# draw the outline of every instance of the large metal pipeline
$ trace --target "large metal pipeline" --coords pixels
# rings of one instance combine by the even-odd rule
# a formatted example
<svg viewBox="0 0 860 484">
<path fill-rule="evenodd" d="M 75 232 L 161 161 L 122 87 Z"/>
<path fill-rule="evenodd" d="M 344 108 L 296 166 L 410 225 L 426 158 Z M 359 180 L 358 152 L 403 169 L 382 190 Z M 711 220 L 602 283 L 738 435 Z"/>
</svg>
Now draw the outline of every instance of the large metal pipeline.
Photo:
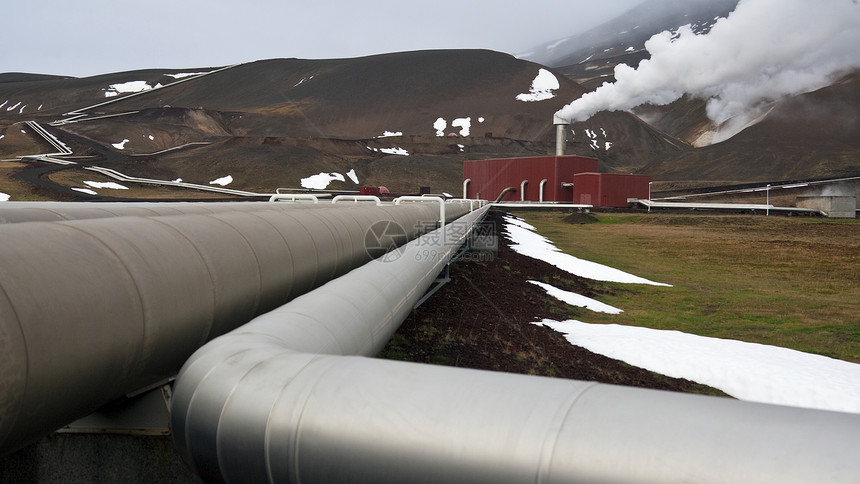
<svg viewBox="0 0 860 484">
<path fill-rule="evenodd" d="M 386 361 L 346 355 L 373 355 L 380 349 L 436 275 L 463 233 L 479 217 L 478 213 L 405 245 L 399 258 L 373 261 L 203 346 L 184 365 L 176 380 L 171 414 L 174 439 L 185 459 L 205 480 L 213 482 L 612 482 L 855 482 L 860 474 L 860 416 L 565 380 Z M 438 239 L 451 245 L 439 247 Z"/>
<path fill-rule="evenodd" d="M 339 206 L 337 210 L 295 210 L 274 202 L 257 211 L 224 210 L 206 214 L 155 216 L 122 216 L 60 222 L 29 222 L 0 225 L 0 451 L 2 455 L 22 446 L 29 441 L 85 415 L 119 397 L 172 376 L 200 345 L 371 259 L 365 240 L 370 226 L 394 222 L 404 230 L 393 238 L 415 237 L 438 220 L 440 211 L 431 204 Z M 447 214 L 452 217 L 467 212 L 470 204 L 449 203 Z M 392 242 L 379 234 L 382 246 Z"/>
<path fill-rule="evenodd" d="M 0 224 L 4 224 L 37 221 L 64 221 L 127 216 L 152 216 L 206 214 L 229 212 L 255 212 L 259 211 L 331 208 L 343 207 L 329 202 L 319 203 L 282 203 L 260 202 L 89 202 L 36 202 L 14 201 L 0 204 Z"/>
</svg>

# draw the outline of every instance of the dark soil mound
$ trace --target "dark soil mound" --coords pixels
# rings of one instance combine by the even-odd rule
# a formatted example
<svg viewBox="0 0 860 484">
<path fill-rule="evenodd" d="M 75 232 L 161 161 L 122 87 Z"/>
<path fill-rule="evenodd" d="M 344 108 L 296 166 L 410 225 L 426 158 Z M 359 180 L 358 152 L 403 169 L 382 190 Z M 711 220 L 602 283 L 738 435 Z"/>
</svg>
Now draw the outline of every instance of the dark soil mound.
<svg viewBox="0 0 860 484">
<path fill-rule="evenodd" d="M 574 212 L 562 219 L 562 221 L 572 224 L 584 224 L 597 222 L 597 218 L 590 213 L 586 212 Z"/>
</svg>

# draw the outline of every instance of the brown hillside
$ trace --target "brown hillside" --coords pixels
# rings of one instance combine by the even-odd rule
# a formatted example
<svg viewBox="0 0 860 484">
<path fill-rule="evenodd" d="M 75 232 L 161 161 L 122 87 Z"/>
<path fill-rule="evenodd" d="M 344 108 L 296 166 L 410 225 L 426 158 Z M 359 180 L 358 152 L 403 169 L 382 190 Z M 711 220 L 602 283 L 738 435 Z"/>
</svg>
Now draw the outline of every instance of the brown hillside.
<svg viewBox="0 0 860 484">
<path fill-rule="evenodd" d="M 81 163 L 102 165 L 130 175 L 205 184 L 228 174 L 235 179 L 230 188 L 267 192 L 279 187 L 298 187 L 302 178 L 322 172 L 344 173 L 354 168 L 360 181 L 332 182 L 330 189 L 357 189 L 359 184 L 385 185 L 401 193 L 414 192 L 420 185 L 455 194 L 461 190 L 462 160 L 544 154 L 554 151 L 553 113 L 586 91 L 557 72 L 558 87 L 549 98 L 531 103 L 516 99 L 529 91 L 542 66 L 501 53 L 483 50 L 443 50 L 396 53 L 351 59 L 316 60 L 274 59 L 223 68 L 203 76 L 174 79 L 169 71 L 138 71 L 79 79 L 20 79 L 0 84 L 0 99 L 52 99 L 34 114 L 0 111 L 0 133 L 29 118 L 40 122 L 78 154 L 92 155 Z M 676 153 L 686 147 L 627 113 L 607 113 L 571 127 L 568 152 L 596 156 L 606 171 L 635 171 L 658 156 Z M 0 156 L 10 158 L 48 150 L 31 132 L 13 144 L 0 138 Z M 137 94 L 105 97 L 111 86 L 135 81 L 164 86 Z M 64 178 L 40 173 L 38 180 L 44 190 Z M 67 112 L 88 107 L 83 117 L 71 119 Z M 48 172 L 67 169 L 61 165 L 39 168 Z M 440 118 L 444 121 L 440 137 L 435 124 Z M 48 127 L 47 123 L 59 119 L 68 120 Z M 386 132 L 401 133 L 396 136 L 381 137 Z"/>
</svg>

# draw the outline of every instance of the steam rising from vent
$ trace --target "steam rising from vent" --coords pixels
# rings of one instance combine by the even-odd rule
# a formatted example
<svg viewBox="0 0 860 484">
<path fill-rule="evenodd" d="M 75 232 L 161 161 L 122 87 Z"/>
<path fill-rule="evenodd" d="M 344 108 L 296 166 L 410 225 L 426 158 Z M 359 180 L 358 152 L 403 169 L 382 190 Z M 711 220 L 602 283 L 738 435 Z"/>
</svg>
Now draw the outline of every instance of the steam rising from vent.
<svg viewBox="0 0 860 484">
<path fill-rule="evenodd" d="M 646 103 L 661 105 L 669 104 L 686 94 L 707 100 L 707 115 L 716 124 L 736 125 L 726 138 L 741 130 L 752 120 L 764 113 L 764 105 L 783 96 L 812 91 L 830 84 L 836 77 L 860 66 L 860 0 L 740 0 L 738 6 L 727 18 L 719 19 L 706 35 L 696 35 L 689 26 L 681 27 L 676 34 L 667 31 L 653 36 L 644 45 L 651 55 L 635 69 L 623 64 L 615 66 L 616 83 L 606 83 L 558 111 L 556 116 L 571 121 L 583 121 L 600 111 L 627 110 Z"/>
</svg>

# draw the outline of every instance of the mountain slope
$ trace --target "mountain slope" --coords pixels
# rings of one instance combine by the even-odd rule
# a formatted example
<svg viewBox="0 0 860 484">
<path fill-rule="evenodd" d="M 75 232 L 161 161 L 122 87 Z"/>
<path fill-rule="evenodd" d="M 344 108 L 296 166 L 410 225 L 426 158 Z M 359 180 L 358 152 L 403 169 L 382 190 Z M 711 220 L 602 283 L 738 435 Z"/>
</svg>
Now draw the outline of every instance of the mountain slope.
<svg viewBox="0 0 860 484">
<path fill-rule="evenodd" d="M 0 139 L 0 157 L 32 154 L 37 146 L 12 143 L 14 123 L 29 119 L 52 123 L 50 130 L 79 154 L 92 155 L 86 162 L 112 168 L 130 175 L 205 184 L 229 174 L 234 180 L 230 187 L 271 193 L 276 187 L 299 187 L 302 179 L 321 172 L 342 174 L 355 169 L 359 181 L 332 181 L 330 188 L 355 189 L 364 184 L 383 185 L 400 192 L 416 191 L 420 185 L 457 194 L 461 186 L 462 161 L 466 159 L 547 154 L 554 151 L 553 112 L 585 91 L 577 84 L 538 65 L 506 54 L 483 50 L 446 50 L 395 53 L 361 58 L 321 60 L 271 59 L 199 73 L 149 70 L 78 79 L 53 79 L 0 83 L 0 98 L 46 100 L 39 111 L 0 111 L 0 134 L 10 133 L 9 140 Z M 682 144 L 653 129 L 628 113 L 607 113 L 571 127 L 569 152 L 599 157 L 605 170 L 631 171 L 653 160 L 653 156 L 685 149 Z"/>
<path fill-rule="evenodd" d="M 676 31 L 680 26 L 689 24 L 695 33 L 706 33 L 718 18 L 727 16 L 737 6 L 738 0 L 648 0 L 616 18 L 578 35 L 552 41 L 535 47 L 531 52 L 520 54 L 521 58 L 546 65 L 557 69 L 591 90 L 604 81 L 613 82 L 613 69 L 616 64 L 623 63 L 635 68 L 641 60 L 649 57 L 644 45 L 652 35 L 665 31 Z"/>
</svg>

